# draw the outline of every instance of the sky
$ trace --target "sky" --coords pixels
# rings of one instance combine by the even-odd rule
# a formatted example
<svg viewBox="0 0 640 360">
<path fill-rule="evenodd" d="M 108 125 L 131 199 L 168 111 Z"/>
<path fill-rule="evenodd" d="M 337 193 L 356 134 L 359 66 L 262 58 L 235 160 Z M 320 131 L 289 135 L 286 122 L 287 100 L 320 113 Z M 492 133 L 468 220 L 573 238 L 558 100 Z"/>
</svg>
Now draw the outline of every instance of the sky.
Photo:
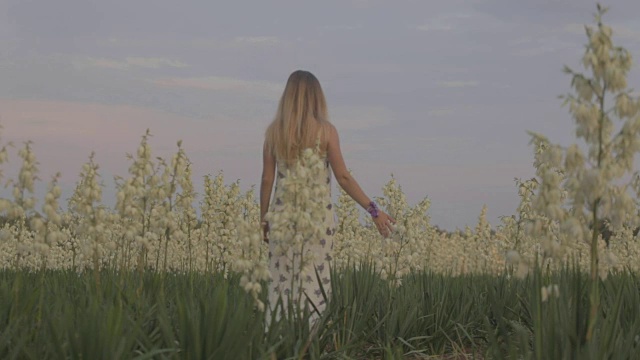
<svg viewBox="0 0 640 360">
<path fill-rule="evenodd" d="M 583 24 L 592 24 L 596 3 L 583 0 L 401 0 L 253 1 L 87 0 L 0 0 L 0 118 L 2 142 L 14 142 L 3 181 L 16 175 L 19 164 L 16 152 L 23 141 L 31 140 L 40 166 L 41 190 L 53 173 L 62 172 L 63 199 L 70 197 L 82 165 L 95 150 L 105 188 L 105 204 L 114 205 L 114 175 L 126 176 L 129 163 L 125 153 L 134 153 L 146 128 L 153 134 L 150 143 L 155 156 L 170 157 L 180 139 L 193 165 L 196 190 L 202 191 L 203 176 L 223 171 L 227 184 L 239 179 L 244 191 L 260 183 L 263 133 L 272 119 L 289 73 L 301 68 L 318 76 L 328 101 L 330 120 L 338 130 L 345 163 L 369 197 L 382 196 L 382 187 L 394 176 L 412 205 L 428 196 L 432 224 L 451 230 L 475 225 L 483 205 L 487 205 L 490 224 L 499 225 L 501 216 L 514 214 L 519 200 L 514 178 L 531 178 L 535 173 L 528 130 L 542 133 L 555 142 L 566 145 L 574 141 L 575 126 L 558 96 L 570 92 L 570 78 L 561 72 L 564 64 L 582 71 L 580 61 L 586 39 Z M 627 48 L 636 60 L 640 58 L 640 0 L 612 0 L 602 4 L 611 8 L 603 20 L 614 29 L 614 42 Z M 630 86 L 640 87 L 640 75 L 636 65 L 629 76 Z M 10 189 L 0 188 L 1 197 L 11 197 Z"/>
</svg>

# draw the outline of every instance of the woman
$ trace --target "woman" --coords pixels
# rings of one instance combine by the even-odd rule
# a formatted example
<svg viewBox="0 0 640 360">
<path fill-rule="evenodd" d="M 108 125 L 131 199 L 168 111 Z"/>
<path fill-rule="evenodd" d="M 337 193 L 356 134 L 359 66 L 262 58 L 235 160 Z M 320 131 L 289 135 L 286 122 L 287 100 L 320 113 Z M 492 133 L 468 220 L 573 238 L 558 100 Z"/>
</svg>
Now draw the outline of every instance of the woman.
<svg viewBox="0 0 640 360">
<path fill-rule="evenodd" d="M 341 152 L 337 130 L 328 120 L 325 98 L 319 82 L 311 72 L 299 70 L 291 73 L 282 96 L 274 119 L 266 131 L 263 152 L 263 167 L 260 196 L 261 224 L 263 228 L 264 241 L 269 243 L 270 270 L 273 280 L 269 287 L 269 297 L 272 309 L 280 295 L 293 296 L 301 289 L 300 296 L 311 302 L 312 307 L 321 312 L 325 305 L 317 278 L 307 273 L 299 282 L 298 288 L 291 279 L 300 277 L 286 254 L 275 253 L 278 238 L 269 239 L 269 225 L 265 220 L 265 216 L 269 211 L 272 188 L 275 180 L 277 190 L 279 181 L 285 178 L 288 168 L 293 164 L 304 149 L 315 148 L 325 160 L 325 167 L 322 177 L 328 189 L 326 198 L 322 199 L 326 210 L 322 226 L 327 229 L 322 235 L 322 239 L 308 239 L 303 251 L 312 253 L 314 259 L 313 265 L 326 291 L 330 282 L 329 268 L 335 230 L 330 189 L 331 170 L 335 175 L 336 179 L 345 192 L 370 213 L 377 228 L 381 235 L 388 236 L 395 220 L 378 208 L 365 194 L 346 168 Z M 282 200 L 277 195 L 271 203 L 271 212 L 276 212 L 284 205 Z M 287 299 L 283 296 L 286 305 Z"/>
</svg>

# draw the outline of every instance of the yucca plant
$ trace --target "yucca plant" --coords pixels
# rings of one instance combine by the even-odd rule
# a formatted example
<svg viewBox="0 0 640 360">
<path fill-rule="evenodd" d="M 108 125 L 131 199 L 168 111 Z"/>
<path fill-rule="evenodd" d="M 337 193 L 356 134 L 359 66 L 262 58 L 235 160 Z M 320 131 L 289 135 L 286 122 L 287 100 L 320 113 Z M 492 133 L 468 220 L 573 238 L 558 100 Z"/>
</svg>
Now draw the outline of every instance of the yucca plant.
<svg viewBox="0 0 640 360">
<path fill-rule="evenodd" d="M 537 172 L 542 181 L 534 203 L 536 210 L 553 221 L 559 231 L 553 233 L 537 219 L 531 229 L 540 237 L 545 253 L 560 260 L 575 241 L 589 243 L 590 262 L 589 267 L 590 278 L 588 325 L 583 336 L 585 341 L 590 341 L 594 336 L 597 320 L 600 316 L 600 278 L 606 277 L 608 269 L 602 261 L 602 224 L 604 219 L 609 219 L 611 230 L 620 231 L 625 227 L 635 227 L 638 222 L 636 205 L 630 193 L 633 183 L 622 181 L 633 172 L 634 157 L 640 150 L 640 99 L 632 96 L 632 90 L 627 88 L 627 76 L 632 64 L 631 54 L 624 48 L 614 45 L 612 38 L 613 30 L 602 22 L 602 17 L 608 10 L 598 4 L 595 16 L 596 27 L 584 26 L 588 40 L 582 62 L 588 74 L 579 73 L 566 66 L 563 71 L 572 77 L 571 86 L 576 92 L 562 97 L 576 123 L 576 137 L 585 141 L 587 152 L 583 152 L 583 146 L 574 144 L 565 149 L 557 145 L 551 145 L 544 136 L 532 133 L 532 142 L 545 149 L 536 155 Z M 621 124 L 615 135 L 616 126 L 614 118 L 619 118 Z"/>
</svg>

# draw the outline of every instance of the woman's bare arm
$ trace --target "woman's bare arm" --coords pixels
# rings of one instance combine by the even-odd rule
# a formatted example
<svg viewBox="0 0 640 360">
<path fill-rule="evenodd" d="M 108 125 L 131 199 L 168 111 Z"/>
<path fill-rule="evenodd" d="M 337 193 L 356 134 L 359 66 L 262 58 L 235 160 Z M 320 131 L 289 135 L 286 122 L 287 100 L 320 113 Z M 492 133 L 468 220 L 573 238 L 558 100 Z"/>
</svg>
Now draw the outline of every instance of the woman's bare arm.
<svg viewBox="0 0 640 360">
<path fill-rule="evenodd" d="M 338 183 L 346 193 L 365 209 L 369 206 L 370 200 L 363 191 L 355 179 L 350 174 L 346 166 L 341 152 L 338 133 L 334 126 L 331 126 L 331 129 L 329 133 L 328 145 L 327 149 L 329 162 Z"/>
<path fill-rule="evenodd" d="M 328 146 L 328 157 L 333 171 L 339 184 L 345 191 L 352 198 L 365 209 L 368 208 L 371 200 L 367 197 L 357 182 L 348 171 L 341 153 L 338 134 L 336 129 L 332 125 L 329 137 Z M 391 217 L 383 211 L 379 209 L 377 217 L 373 218 L 374 223 L 381 235 L 387 238 L 393 229 L 391 225 L 396 223 L 396 220 Z"/>
</svg>

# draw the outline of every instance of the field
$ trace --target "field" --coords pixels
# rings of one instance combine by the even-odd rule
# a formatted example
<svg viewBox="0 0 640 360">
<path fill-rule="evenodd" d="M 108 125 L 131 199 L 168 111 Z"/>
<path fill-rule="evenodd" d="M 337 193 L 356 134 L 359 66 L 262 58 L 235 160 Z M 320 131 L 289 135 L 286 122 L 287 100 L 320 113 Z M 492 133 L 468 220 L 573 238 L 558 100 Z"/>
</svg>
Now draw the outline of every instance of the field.
<svg viewBox="0 0 640 360">
<path fill-rule="evenodd" d="M 602 308 L 596 340 L 583 345 L 581 338 L 586 329 L 588 280 L 585 275 L 567 269 L 547 275 L 537 271 L 522 281 L 508 276 L 470 275 L 451 276 L 424 272 L 415 272 L 403 278 L 403 286 L 393 287 L 374 273 L 371 267 L 363 266 L 359 270 L 345 269 L 334 274 L 332 301 L 315 329 L 309 330 L 308 312 L 297 318 L 265 325 L 265 314 L 255 309 L 253 300 L 240 288 L 238 275 L 225 278 L 220 274 L 133 272 L 120 273 L 109 271 L 101 272 L 101 285 L 97 286 L 91 273 L 60 270 L 33 272 L 4 271 L 0 273 L 0 320 L 4 326 L 0 338 L 0 353 L 4 359 L 40 359 L 45 358 L 104 359 L 151 358 L 182 359 L 322 358 L 331 359 L 481 359 L 522 358 L 631 359 L 636 357 L 640 327 L 638 278 L 628 273 L 611 274 L 602 285 Z M 539 290 L 546 283 L 557 284 L 561 291 L 545 300 Z"/>
<path fill-rule="evenodd" d="M 640 177 L 634 167 L 634 157 L 640 150 L 640 99 L 627 88 L 626 76 L 632 65 L 631 54 L 611 43 L 612 30 L 600 21 L 605 9 L 598 7 L 597 26 L 586 28 L 588 40 L 583 61 L 589 75 L 566 68 L 574 92 L 564 97 L 581 143 L 564 146 L 552 144 L 543 135 L 531 133 L 536 178 L 515 180 L 520 203 L 515 213 L 493 228 L 486 220 L 486 207 L 481 210 L 476 227 L 450 233 L 430 224 L 428 197 L 411 206 L 393 177 L 384 187 L 377 203 L 399 222 L 390 238 L 382 239 L 368 218 L 361 224 L 357 205 L 343 192 L 334 206 L 337 217 L 331 287 L 324 290 L 328 307 L 317 320 L 307 308 L 297 308 L 294 301 L 274 317 L 267 301 L 267 246 L 262 240 L 258 207 L 253 190 L 243 193 L 238 182 L 227 184 L 222 173 L 205 178 L 203 195 L 195 194 L 189 159 L 180 142 L 172 159 L 154 158 L 147 133 L 131 156 L 128 177 L 116 179 L 117 197 L 114 208 L 103 205 L 100 171 L 92 155 L 83 167 L 75 190 L 63 210 L 57 175 L 53 176 L 41 205 L 33 195 L 39 167 L 30 142 L 17 151 L 21 166 L 17 177 L 8 179 L 11 198 L 0 198 L 0 357 L 9 359 L 54 358 L 281 359 L 285 358 L 400 359 L 635 359 L 640 351 L 640 242 L 635 231 L 639 223 Z M 268 214 L 271 231 L 280 232 L 281 248 L 298 248 L 305 245 L 302 234 L 318 233 L 319 202 L 314 200 L 322 189 L 315 181 L 319 158 L 310 151 L 301 155 L 300 170 L 290 175 L 282 186 L 303 188 L 285 212 Z M 0 144 L 0 166 L 9 159 L 9 144 Z"/>
</svg>

